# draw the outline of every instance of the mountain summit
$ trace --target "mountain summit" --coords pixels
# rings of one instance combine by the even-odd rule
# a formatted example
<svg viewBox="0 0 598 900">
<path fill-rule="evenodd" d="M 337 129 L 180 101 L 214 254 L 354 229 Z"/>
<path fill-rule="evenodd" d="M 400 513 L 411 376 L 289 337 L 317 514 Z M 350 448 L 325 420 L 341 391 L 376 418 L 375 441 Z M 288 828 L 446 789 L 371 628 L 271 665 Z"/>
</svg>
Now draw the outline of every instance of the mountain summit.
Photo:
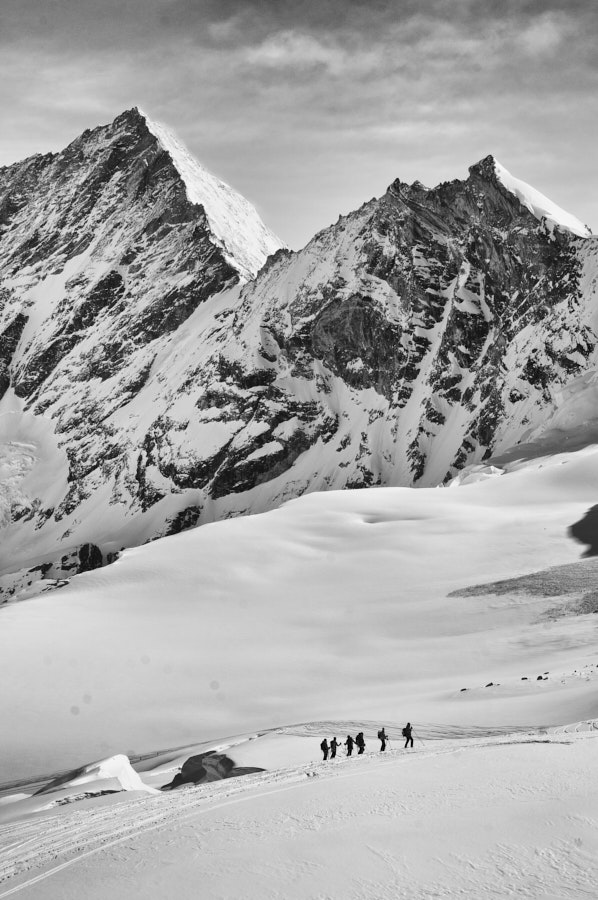
<svg viewBox="0 0 598 900">
<path fill-rule="evenodd" d="M 0 171 L 0 368 L 3 488 L 0 500 L 3 587 L 12 596 L 88 568 L 111 561 L 121 548 L 216 519 L 266 510 L 307 491 L 380 485 L 436 485 L 542 431 L 578 381 L 591 376 L 596 366 L 595 282 L 596 242 L 580 225 L 489 157 L 472 167 L 468 178 L 428 188 L 395 180 L 385 193 L 316 235 L 302 251 L 267 254 L 280 247 L 246 201 L 195 162 L 172 135 L 133 108 L 108 125 L 84 133 L 60 154 L 34 157 Z"/>
</svg>

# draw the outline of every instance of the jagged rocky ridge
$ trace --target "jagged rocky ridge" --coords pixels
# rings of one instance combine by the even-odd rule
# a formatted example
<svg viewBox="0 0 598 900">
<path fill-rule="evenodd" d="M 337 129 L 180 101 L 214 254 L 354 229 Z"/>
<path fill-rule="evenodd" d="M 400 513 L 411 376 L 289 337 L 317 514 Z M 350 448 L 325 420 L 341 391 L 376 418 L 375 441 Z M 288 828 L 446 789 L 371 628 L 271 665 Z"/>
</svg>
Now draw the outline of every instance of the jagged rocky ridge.
<svg viewBox="0 0 598 900">
<path fill-rule="evenodd" d="M 283 250 L 245 201 L 194 163 L 168 133 L 134 109 L 107 126 L 84 134 L 59 155 L 37 156 L 0 171 L 0 421 L 4 476 L 1 582 L 8 594 L 25 591 L 40 577 L 56 580 L 113 559 L 120 548 L 214 519 L 265 510 L 306 491 L 382 484 L 427 486 L 444 483 L 466 466 L 485 460 L 541 430 L 557 408 L 563 385 L 592 375 L 596 362 L 596 241 L 582 228 L 543 218 L 491 156 L 471 168 L 468 179 L 429 188 L 395 181 L 384 194 L 322 232 L 297 254 Z"/>
</svg>

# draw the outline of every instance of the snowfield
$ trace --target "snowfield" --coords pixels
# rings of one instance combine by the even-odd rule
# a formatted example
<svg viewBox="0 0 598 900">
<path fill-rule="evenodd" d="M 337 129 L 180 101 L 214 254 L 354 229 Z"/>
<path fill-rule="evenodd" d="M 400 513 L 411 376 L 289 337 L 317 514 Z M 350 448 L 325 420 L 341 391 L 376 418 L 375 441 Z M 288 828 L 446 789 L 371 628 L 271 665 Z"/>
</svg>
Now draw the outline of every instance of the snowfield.
<svg viewBox="0 0 598 900">
<path fill-rule="evenodd" d="M 11 724 L 3 735 L 0 805 L 0 898 L 149 897 L 306 898 L 593 897 L 598 871 L 596 756 L 598 649 L 596 580 L 593 511 L 598 495 L 598 446 L 543 456 L 541 441 L 464 474 L 459 485 L 434 489 L 387 488 L 310 494 L 265 514 L 215 523 L 127 551 L 115 565 L 76 577 L 63 589 L 4 607 L 0 637 L 0 719 Z M 365 756 L 321 762 L 320 740 L 366 731 Z M 403 751 L 399 728 L 408 720 L 415 724 L 416 747 Z M 392 738 L 382 757 L 375 734 L 383 724 Z M 190 784 L 153 793 L 191 771 Z"/>
<path fill-rule="evenodd" d="M 591 615 L 553 615 L 553 608 L 583 601 L 584 590 L 569 594 L 570 573 L 564 576 L 562 588 L 545 596 L 524 589 L 488 594 L 482 585 L 571 563 L 588 574 L 588 592 L 596 575 L 594 559 L 580 559 L 585 549 L 567 530 L 582 519 L 598 497 L 598 449 L 594 445 L 577 452 L 508 463 L 509 471 L 456 487 L 428 489 L 387 488 L 310 494 L 269 513 L 215 523 L 126 551 L 114 565 L 72 578 L 68 586 L 3 608 L 0 640 L 1 718 L 13 724 L 5 736 L 0 781 L 60 770 L 117 753 L 134 754 L 302 721 L 376 718 L 468 724 L 556 725 L 597 715 L 594 682 L 578 678 L 575 672 L 596 661 L 596 619 Z M 464 590 L 480 584 L 479 596 Z"/>
</svg>

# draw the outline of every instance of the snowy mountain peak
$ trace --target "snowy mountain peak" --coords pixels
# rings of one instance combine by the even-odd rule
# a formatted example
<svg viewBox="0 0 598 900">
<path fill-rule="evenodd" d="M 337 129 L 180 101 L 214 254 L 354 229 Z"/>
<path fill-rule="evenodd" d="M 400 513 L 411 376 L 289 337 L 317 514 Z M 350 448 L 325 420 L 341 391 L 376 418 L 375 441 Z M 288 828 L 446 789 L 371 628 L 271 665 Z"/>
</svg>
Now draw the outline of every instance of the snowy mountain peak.
<svg viewBox="0 0 598 900">
<path fill-rule="evenodd" d="M 237 269 L 245 279 L 253 278 L 266 261 L 267 257 L 283 247 L 282 242 L 265 226 L 254 207 L 241 195 L 224 182 L 213 175 L 194 157 L 170 130 L 160 123 L 154 122 L 140 108 L 136 107 L 122 115 L 141 117 L 149 130 L 170 157 L 184 185 L 189 201 L 204 208 L 214 239 L 223 251 L 227 261 Z"/>
<path fill-rule="evenodd" d="M 592 233 L 590 229 L 575 217 L 560 207 L 532 186 L 513 176 L 493 155 L 489 155 L 468 169 L 470 173 L 498 183 L 518 199 L 520 203 L 530 211 L 538 220 L 545 219 L 550 226 L 559 228 L 581 237 L 589 237 Z"/>
<path fill-rule="evenodd" d="M 490 154 L 469 167 L 468 172 L 469 170 L 470 175 L 477 175 L 486 180 L 495 180 L 497 176 L 496 167 L 496 158 Z"/>
<path fill-rule="evenodd" d="M 148 123 L 147 117 L 137 105 L 132 108 L 125 110 L 116 117 L 114 124 L 122 122 L 136 123 L 142 125 L 143 127 L 147 127 Z"/>
</svg>

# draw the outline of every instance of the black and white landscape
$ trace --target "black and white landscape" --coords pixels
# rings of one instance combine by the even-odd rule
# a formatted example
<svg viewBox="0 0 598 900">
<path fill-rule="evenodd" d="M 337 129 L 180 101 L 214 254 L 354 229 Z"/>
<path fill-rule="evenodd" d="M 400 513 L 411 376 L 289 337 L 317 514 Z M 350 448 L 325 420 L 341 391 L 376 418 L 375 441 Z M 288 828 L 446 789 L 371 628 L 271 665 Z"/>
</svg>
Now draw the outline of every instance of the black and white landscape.
<svg viewBox="0 0 598 900">
<path fill-rule="evenodd" d="M 594 298 L 597 243 L 586 226 L 510 174 L 491 156 L 472 166 L 468 179 L 431 188 L 394 181 L 385 193 L 317 235 L 300 252 L 285 251 L 245 200 L 206 172 L 164 128 L 133 108 L 108 125 L 83 134 L 60 154 L 34 157 L 2 171 L 2 319 L 5 488 L 3 492 L 3 597 L 20 599 L 78 572 L 112 562 L 122 549 L 205 522 L 276 508 L 286 500 L 314 490 L 445 484 L 469 465 L 488 461 L 518 443 L 545 439 L 567 419 L 567 433 L 585 425 L 596 355 Z"/>
<path fill-rule="evenodd" d="M 598 704 L 598 240 L 589 226 L 489 154 L 460 161 L 467 174 L 429 186 L 402 175 L 400 161 L 381 193 L 318 232 L 300 250 L 287 247 L 248 200 L 205 167 L 168 126 L 133 104 L 104 125 L 100 119 L 59 151 L 35 153 L 0 170 L 0 898 L 314 898 L 587 897 L 595 893 L 598 843 L 594 767 Z M 365 755 L 321 761 L 320 740 L 365 731 Z M 530 9 L 536 55 L 555 43 L 562 19 Z M 288 37 L 282 57 L 267 51 L 272 68 L 315 46 Z M 414 722 L 415 747 L 404 750 L 401 728 Z M 375 734 L 384 724 L 392 740 L 383 755 Z"/>
</svg>

